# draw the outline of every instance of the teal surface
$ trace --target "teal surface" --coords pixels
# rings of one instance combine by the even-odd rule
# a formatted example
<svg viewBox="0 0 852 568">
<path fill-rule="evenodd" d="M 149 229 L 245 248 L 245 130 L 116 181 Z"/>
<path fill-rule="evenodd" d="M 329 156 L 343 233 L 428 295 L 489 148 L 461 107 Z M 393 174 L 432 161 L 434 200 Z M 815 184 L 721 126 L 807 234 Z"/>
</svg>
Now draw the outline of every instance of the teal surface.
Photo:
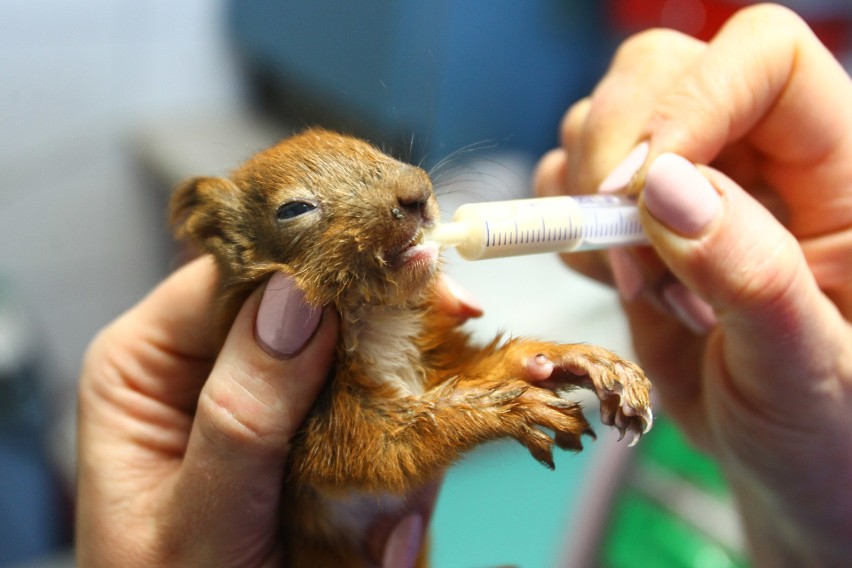
<svg viewBox="0 0 852 568">
<path fill-rule="evenodd" d="M 552 567 L 566 548 L 565 536 L 580 501 L 587 470 L 595 454 L 595 443 L 587 437 L 584 441 L 586 449 L 578 454 L 556 451 L 556 471 L 549 470 L 532 458 L 524 447 L 513 441 L 501 441 L 485 445 L 468 454 L 463 461 L 450 470 L 440 496 L 432 526 L 432 564 L 438 568 L 470 568 L 512 565 L 527 568 Z"/>
</svg>

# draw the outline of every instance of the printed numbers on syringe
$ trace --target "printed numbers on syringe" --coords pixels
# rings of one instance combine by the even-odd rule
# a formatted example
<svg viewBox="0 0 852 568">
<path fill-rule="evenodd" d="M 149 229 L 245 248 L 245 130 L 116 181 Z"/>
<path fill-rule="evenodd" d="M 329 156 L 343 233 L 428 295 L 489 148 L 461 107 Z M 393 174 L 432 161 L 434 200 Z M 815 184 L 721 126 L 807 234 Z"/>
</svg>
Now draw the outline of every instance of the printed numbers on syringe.
<svg viewBox="0 0 852 568">
<path fill-rule="evenodd" d="M 623 241 L 625 237 L 629 238 L 636 236 L 637 241 L 641 241 L 642 228 L 637 218 L 633 216 L 626 217 L 622 211 L 615 212 L 593 212 L 584 216 L 586 220 L 582 225 L 574 223 L 570 218 L 561 226 L 547 226 L 544 219 L 540 220 L 541 226 L 535 229 L 520 229 L 516 221 L 510 230 L 493 228 L 491 222 L 485 221 L 486 235 L 486 248 L 516 245 L 536 245 L 544 243 L 553 243 L 558 247 L 576 245 L 570 250 L 588 250 L 632 243 Z"/>
<path fill-rule="evenodd" d="M 629 206 L 619 206 L 612 209 L 592 209 L 584 208 L 583 242 L 577 250 L 589 250 L 644 243 L 648 242 L 640 222 L 638 210 L 632 202 Z"/>
<path fill-rule="evenodd" d="M 516 223 L 512 231 L 493 230 L 490 222 L 485 221 L 486 233 L 486 246 L 491 247 L 518 244 L 525 245 L 546 242 L 575 240 L 581 238 L 581 228 L 575 226 L 569 221 L 567 226 L 557 227 L 546 227 L 544 220 L 542 219 L 540 228 L 533 230 L 521 230 Z"/>
</svg>

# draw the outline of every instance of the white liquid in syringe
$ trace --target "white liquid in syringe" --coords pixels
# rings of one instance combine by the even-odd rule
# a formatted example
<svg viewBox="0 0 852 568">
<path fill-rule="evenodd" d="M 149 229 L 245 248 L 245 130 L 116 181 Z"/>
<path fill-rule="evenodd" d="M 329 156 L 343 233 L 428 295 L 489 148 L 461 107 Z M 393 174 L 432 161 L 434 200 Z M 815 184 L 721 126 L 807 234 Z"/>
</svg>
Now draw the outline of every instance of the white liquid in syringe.
<svg viewBox="0 0 852 568">
<path fill-rule="evenodd" d="M 469 260 L 552 252 L 573 252 L 647 243 L 638 216 L 638 209 L 634 200 L 622 196 L 591 195 L 575 197 L 566 196 L 466 204 L 458 208 L 451 222 L 438 226 L 429 237 L 444 245 L 455 246 L 462 257 Z"/>
</svg>

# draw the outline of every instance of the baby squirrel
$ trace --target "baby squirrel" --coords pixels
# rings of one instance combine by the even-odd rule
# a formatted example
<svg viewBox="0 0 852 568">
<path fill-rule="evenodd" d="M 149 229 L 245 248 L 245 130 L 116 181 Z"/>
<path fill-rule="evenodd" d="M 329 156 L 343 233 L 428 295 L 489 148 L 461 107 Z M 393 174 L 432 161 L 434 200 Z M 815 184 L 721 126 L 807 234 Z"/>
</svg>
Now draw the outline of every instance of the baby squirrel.
<svg viewBox="0 0 852 568">
<path fill-rule="evenodd" d="M 317 402 L 293 443 L 282 515 L 288 567 L 369 566 L 361 546 L 373 518 L 366 518 L 364 512 L 384 508 L 383 515 L 390 515 L 439 478 L 462 453 L 488 440 L 512 436 L 527 448 L 535 459 L 552 468 L 552 449 L 581 450 L 581 434 L 593 434 L 578 405 L 559 394 L 575 387 L 592 388 L 600 399 L 602 422 L 639 437 L 651 427 L 650 383 L 637 366 L 600 347 L 579 344 L 563 345 L 525 339 L 496 339 L 486 346 L 473 345 L 456 318 L 441 312 L 437 297 L 438 249 L 423 237 L 438 221 L 438 209 L 429 177 L 422 169 L 395 160 L 362 140 L 319 129 L 309 129 L 253 156 L 228 179 L 205 177 L 191 178 L 176 189 L 171 201 L 171 218 L 179 237 L 188 238 L 216 259 L 220 273 L 219 313 L 222 330 L 226 330 L 249 293 L 277 270 L 290 275 L 312 305 L 333 306 L 342 317 L 335 366 Z"/>
</svg>

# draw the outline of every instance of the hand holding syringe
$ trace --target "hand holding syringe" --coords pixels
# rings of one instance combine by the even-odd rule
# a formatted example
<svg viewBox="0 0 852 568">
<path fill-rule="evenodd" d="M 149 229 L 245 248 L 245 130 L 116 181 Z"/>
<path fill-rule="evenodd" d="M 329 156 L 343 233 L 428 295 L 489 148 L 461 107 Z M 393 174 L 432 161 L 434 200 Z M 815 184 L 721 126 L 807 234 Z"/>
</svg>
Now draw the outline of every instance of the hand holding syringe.
<svg viewBox="0 0 852 568">
<path fill-rule="evenodd" d="M 564 196 L 466 204 L 457 209 L 451 222 L 440 225 L 433 230 L 430 238 L 445 246 L 455 246 L 463 259 L 472 260 L 550 252 L 575 252 L 647 243 L 638 218 L 638 209 L 634 200 L 626 197 L 603 195 L 576 196 Z"/>
</svg>

